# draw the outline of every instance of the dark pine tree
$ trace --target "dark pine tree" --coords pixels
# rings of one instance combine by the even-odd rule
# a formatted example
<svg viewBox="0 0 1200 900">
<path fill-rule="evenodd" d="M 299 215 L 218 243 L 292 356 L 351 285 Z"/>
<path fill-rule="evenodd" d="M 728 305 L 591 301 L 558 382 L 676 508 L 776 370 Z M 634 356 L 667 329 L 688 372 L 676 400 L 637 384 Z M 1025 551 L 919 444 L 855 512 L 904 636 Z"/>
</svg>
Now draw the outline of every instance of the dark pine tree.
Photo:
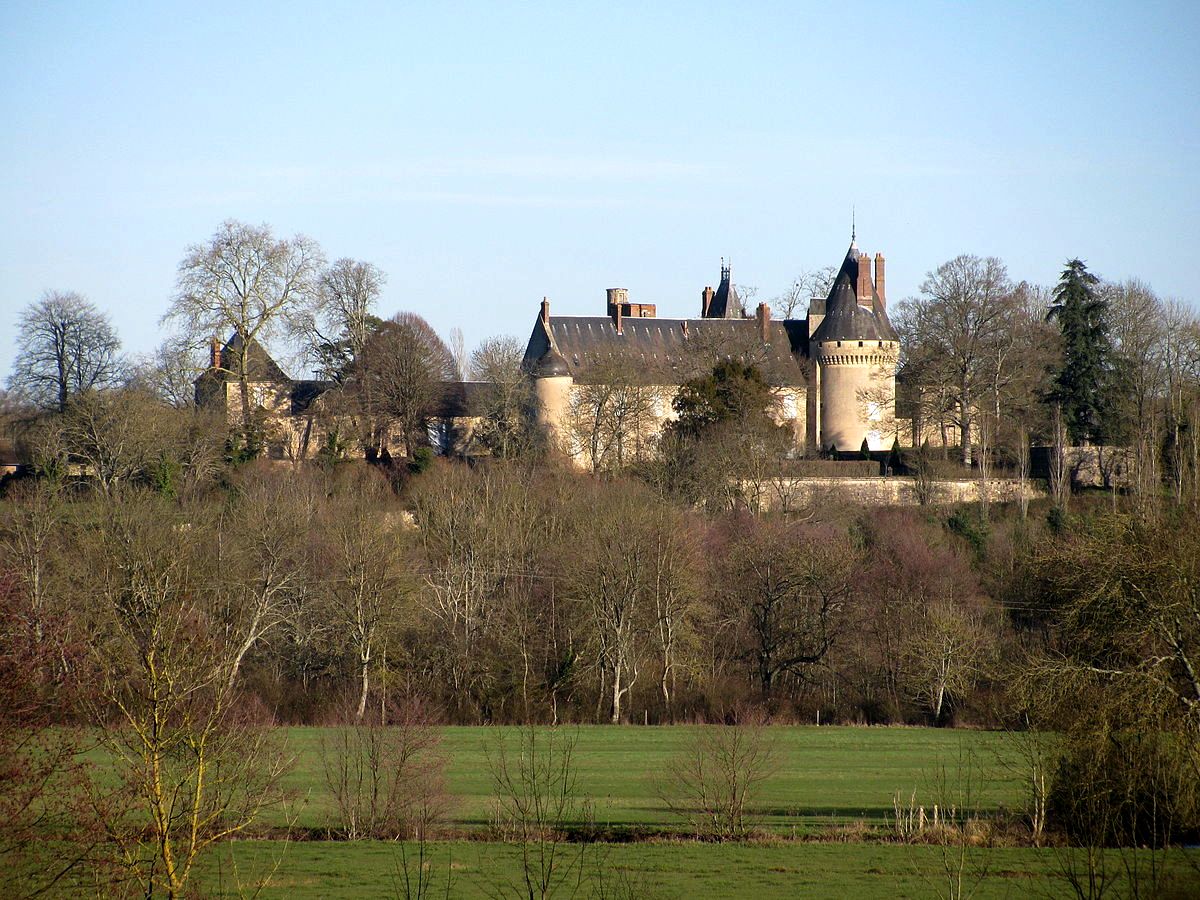
<svg viewBox="0 0 1200 900">
<path fill-rule="evenodd" d="M 1098 280 L 1080 259 L 1071 259 L 1062 273 L 1048 317 L 1058 323 L 1063 343 L 1063 358 L 1048 398 L 1050 402 L 1061 406 L 1064 425 L 1073 444 L 1085 441 L 1103 442 L 1107 438 L 1112 396 L 1114 355 L 1109 335 L 1107 304 L 1096 290 Z"/>
</svg>

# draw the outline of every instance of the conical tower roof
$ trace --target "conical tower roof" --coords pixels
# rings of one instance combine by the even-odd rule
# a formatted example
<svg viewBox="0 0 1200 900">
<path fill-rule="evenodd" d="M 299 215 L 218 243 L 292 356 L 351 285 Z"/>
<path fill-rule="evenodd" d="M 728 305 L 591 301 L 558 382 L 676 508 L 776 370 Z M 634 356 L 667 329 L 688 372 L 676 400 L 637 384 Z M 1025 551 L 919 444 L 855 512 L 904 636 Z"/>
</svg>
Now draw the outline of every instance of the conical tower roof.
<svg viewBox="0 0 1200 900">
<path fill-rule="evenodd" d="M 536 378 L 557 377 L 570 375 L 570 370 L 566 360 L 553 345 L 536 361 L 530 373 Z"/>
<path fill-rule="evenodd" d="M 869 266 L 869 258 L 860 255 L 856 244 L 853 240 L 832 286 L 826 302 L 825 316 L 811 337 L 812 342 L 839 341 L 898 341 L 898 336 L 888 320 L 884 306 L 868 276 L 868 282 L 871 286 L 871 307 L 860 304 L 857 294 L 860 266 Z"/>
</svg>

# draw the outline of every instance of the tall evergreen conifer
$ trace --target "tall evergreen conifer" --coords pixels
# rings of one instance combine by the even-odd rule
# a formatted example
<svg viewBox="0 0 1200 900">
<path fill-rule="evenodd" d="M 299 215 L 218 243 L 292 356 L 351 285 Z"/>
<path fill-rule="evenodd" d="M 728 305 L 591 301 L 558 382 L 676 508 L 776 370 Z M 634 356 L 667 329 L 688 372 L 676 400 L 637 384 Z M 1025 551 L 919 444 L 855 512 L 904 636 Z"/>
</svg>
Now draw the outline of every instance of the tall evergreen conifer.
<svg viewBox="0 0 1200 900">
<path fill-rule="evenodd" d="M 1054 302 L 1049 312 L 1049 318 L 1057 321 L 1063 341 L 1063 359 L 1048 400 L 1061 406 L 1064 423 L 1072 443 L 1088 440 L 1099 442 L 1105 440 L 1111 406 L 1113 357 L 1107 318 L 1109 306 L 1096 290 L 1098 280 L 1078 258 L 1067 263 L 1054 294 Z"/>
</svg>

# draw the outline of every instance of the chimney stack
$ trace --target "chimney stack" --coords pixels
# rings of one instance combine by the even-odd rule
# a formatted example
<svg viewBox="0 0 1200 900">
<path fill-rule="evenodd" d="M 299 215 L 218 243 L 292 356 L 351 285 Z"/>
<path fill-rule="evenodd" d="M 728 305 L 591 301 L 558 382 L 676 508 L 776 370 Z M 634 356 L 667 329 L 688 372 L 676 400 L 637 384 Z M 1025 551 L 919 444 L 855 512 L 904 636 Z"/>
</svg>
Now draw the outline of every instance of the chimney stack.
<svg viewBox="0 0 1200 900">
<path fill-rule="evenodd" d="M 623 333 L 622 319 L 625 307 L 628 303 L 628 290 L 624 288 L 608 288 L 606 292 L 608 313 L 613 320 L 616 327 L 617 334 Z"/>
<path fill-rule="evenodd" d="M 865 253 L 859 253 L 858 261 L 857 298 L 860 304 L 869 303 L 871 296 L 871 286 L 870 257 Z"/>
<path fill-rule="evenodd" d="M 756 312 L 756 317 L 758 324 L 761 341 L 765 344 L 770 342 L 770 308 L 766 302 L 759 302 Z"/>
<path fill-rule="evenodd" d="M 881 306 L 886 306 L 885 283 L 885 256 L 881 253 L 876 253 L 875 258 L 875 284 L 876 292 L 879 297 Z"/>
<path fill-rule="evenodd" d="M 548 299 L 545 296 L 541 302 L 540 315 L 541 320 L 544 326 L 548 327 L 550 320 L 550 305 Z"/>
<path fill-rule="evenodd" d="M 220 340 L 214 336 L 210 342 L 210 368 L 214 369 L 218 369 L 222 368 L 222 349 Z"/>
<path fill-rule="evenodd" d="M 706 286 L 702 293 L 702 318 L 708 318 L 709 310 L 715 293 L 711 286 Z"/>
</svg>

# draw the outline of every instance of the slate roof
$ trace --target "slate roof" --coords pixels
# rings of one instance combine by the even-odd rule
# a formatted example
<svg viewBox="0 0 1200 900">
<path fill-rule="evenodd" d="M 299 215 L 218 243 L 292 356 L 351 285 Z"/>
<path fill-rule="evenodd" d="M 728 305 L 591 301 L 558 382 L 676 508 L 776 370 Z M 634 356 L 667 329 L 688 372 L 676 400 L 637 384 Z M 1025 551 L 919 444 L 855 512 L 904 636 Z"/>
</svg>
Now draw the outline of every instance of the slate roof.
<svg viewBox="0 0 1200 900">
<path fill-rule="evenodd" d="M 334 386 L 334 381 L 309 380 L 292 381 L 291 392 L 291 413 L 295 415 L 304 414 L 321 395 Z"/>
<path fill-rule="evenodd" d="M 464 382 L 449 382 L 444 385 L 445 391 L 442 398 L 433 411 L 433 416 L 441 418 L 459 418 L 479 415 L 488 391 L 494 387 L 491 383 L 466 381 Z"/>
<path fill-rule="evenodd" d="M 436 418 L 454 418 L 476 415 L 482 401 L 484 393 L 492 385 L 482 382 L 446 382 L 444 386 L 444 394 L 434 403 L 431 415 Z M 322 395 L 337 386 L 331 381 L 306 380 L 291 382 L 291 415 L 300 415 L 305 414 Z"/>
<path fill-rule="evenodd" d="M 258 342 L 253 342 L 248 352 L 249 377 L 250 381 L 283 384 L 290 386 L 290 414 L 304 415 L 322 395 L 336 386 L 335 382 L 326 380 L 294 380 L 288 377 L 267 351 Z M 443 396 L 436 405 L 432 416 L 449 418 L 473 415 L 486 384 L 474 382 L 447 382 Z M 208 369 L 196 380 L 198 402 L 203 406 L 212 398 L 217 384 L 235 380 L 237 376 L 228 371 Z M 222 348 L 222 355 L 227 365 L 232 361 L 230 354 L 238 352 L 243 345 L 236 333 Z"/>
<path fill-rule="evenodd" d="M 555 377 L 569 375 L 570 369 L 564 357 L 552 346 L 548 346 L 546 351 L 533 365 L 530 371 L 535 377 Z"/>
<path fill-rule="evenodd" d="M 250 381 L 261 382 L 287 383 L 291 380 L 266 350 L 256 341 L 252 341 L 246 353 L 247 357 L 248 377 Z M 236 380 L 234 363 L 243 346 L 241 336 L 235 333 L 224 345 L 221 352 L 223 365 L 231 371 L 209 370 L 204 374 L 211 374 L 225 381 Z"/>
<path fill-rule="evenodd" d="M 624 318 L 620 335 L 611 316 L 551 316 L 548 333 L 543 319 L 538 315 L 523 361 L 526 370 L 536 374 L 538 363 L 551 351 L 556 351 L 566 363 L 569 375 L 586 382 L 591 371 L 612 361 L 628 360 L 651 382 L 666 384 L 685 381 L 724 358 L 736 357 L 759 366 L 768 380 L 779 385 L 799 386 L 806 383 L 804 367 L 795 355 L 807 353 L 807 325 L 803 320 L 769 321 L 770 341 L 762 343 L 757 319 L 712 319 Z"/>
<path fill-rule="evenodd" d="M 898 341 L 898 336 L 887 317 L 885 308 L 872 282 L 871 285 L 872 300 L 870 309 L 858 303 L 857 288 L 860 261 L 856 245 L 852 242 L 850 249 L 835 279 L 825 304 L 824 318 L 812 336 L 814 342 L 842 340 Z"/>
<path fill-rule="evenodd" d="M 721 281 L 710 303 L 706 318 L 711 319 L 743 319 L 743 311 L 742 303 L 731 280 L 731 267 L 722 266 L 721 275 Z"/>
</svg>

